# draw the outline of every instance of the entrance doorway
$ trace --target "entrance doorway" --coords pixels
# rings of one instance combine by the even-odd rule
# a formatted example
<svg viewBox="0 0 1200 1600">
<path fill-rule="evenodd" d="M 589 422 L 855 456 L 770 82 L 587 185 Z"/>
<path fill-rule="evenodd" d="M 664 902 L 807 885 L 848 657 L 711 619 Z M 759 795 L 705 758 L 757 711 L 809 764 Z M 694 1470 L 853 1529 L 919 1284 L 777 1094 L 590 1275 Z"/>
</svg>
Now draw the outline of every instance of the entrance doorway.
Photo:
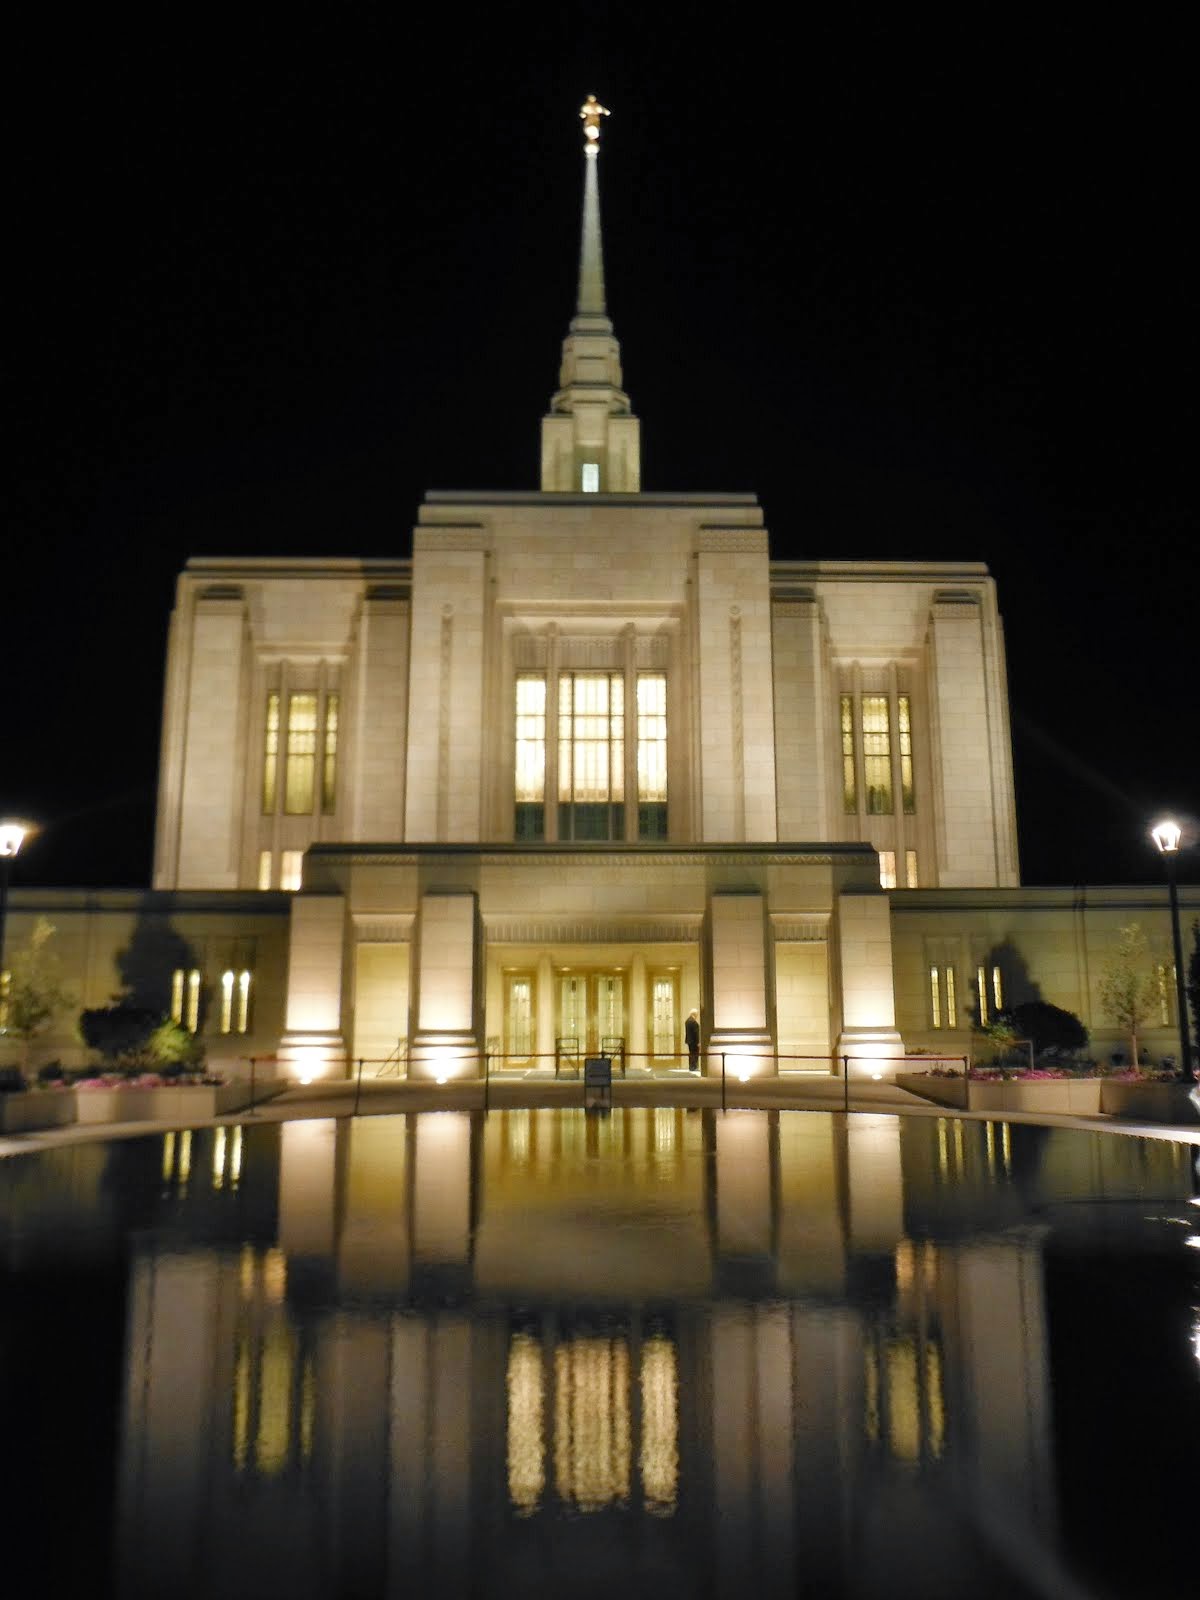
<svg viewBox="0 0 1200 1600">
<path fill-rule="evenodd" d="M 624 970 L 590 971 L 561 971 L 557 977 L 558 1016 L 557 1029 L 560 1050 L 569 1045 L 581 1056 L 625 1051 L 627 1020 L 627 975 Z"/>
</svg>

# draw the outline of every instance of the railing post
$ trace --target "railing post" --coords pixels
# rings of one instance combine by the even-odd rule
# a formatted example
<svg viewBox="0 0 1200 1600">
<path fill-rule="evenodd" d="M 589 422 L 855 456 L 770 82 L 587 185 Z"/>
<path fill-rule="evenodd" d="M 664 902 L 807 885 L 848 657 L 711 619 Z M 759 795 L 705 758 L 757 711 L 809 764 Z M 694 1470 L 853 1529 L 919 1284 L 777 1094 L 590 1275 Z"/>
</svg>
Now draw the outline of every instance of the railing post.
<svg viewBox="0 0 1200 1600">
<path fill-rule="evenodd" d="M 352 1115 L 356 1117 L 359 1113 L 363 1064 L 363 1058 L 358 1058 L 357 1070 L 356 1089 L 353 1111 Z"/>
<path fill-rule="evenodd" d="M 485 1113 L 489 1110 L 490 1053 L 485 1047 L 483 1062 L 484 1066 L 483 1085 L 483 1109 Z"/>
<path fill-rule="evenodd" d="M 970 1107 L 970 1061 L 969 1056 L 964 1055 L 963 1060 L 964 1084 L 964 1103 L 963 1107 L 964 1111 L 969 1111 Z"/>
<path fill-rule="evenodd" d="M 848 1115 L 850 1107 L 849 1100 L 849 1085 L 848 1064 L 849 1060 L 848 1056 L 842 1056 L 844 1092 L 844 1112 Z"/>
<path fill-rule="evenodd" d="M 726 1056 L 723 1050 L 721 1057 L 721 1103 L 723 1112 L 727 1110 L 726 1097 Z"/>
<path fill-rule="evenodd" d="M 256 1115 L 255 1100 L 256 1083 L 255 1078 L 255 1058 L 252 1054 L 249 1059 L 250 1063 L 250 1098 L 248 1112 L 249 1115 Z"/>
</svg>

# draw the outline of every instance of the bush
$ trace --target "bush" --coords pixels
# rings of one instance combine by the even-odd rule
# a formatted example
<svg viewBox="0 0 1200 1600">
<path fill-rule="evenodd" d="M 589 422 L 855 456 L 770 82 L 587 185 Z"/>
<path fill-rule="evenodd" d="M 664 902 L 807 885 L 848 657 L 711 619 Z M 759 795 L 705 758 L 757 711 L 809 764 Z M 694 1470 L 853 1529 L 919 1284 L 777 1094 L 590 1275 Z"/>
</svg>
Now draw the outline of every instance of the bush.
<svg viewBox="0 0 1200 1600">
<path fill-rule="evenodd" d="M 200 1069 L 204 1052 L 198 1040 L 183 1027 L 154 1010 L 119 1001 L 109 1006 L 85 1010 L 80 1017 L 80 1032 L 86 1044 L 122 1071 L 160 1071 L 170 1068 L 179 1074 Z"/>
<path fill-rule="evenodd" d="M 1036 1055 L 1052 1052 L 1061 1055 L 1085 1049 L 1089 1041 L 1088 1030 L 1077 1016 L 1070 1012 L 1045 1001 L 1030 1001 L 1014 1007 L 1012 1016 L 1019 1033 L 1032 1042 Z"/>
<path fill-rule="evenodd" d="M 20 1069 L 15 1066 L 1 1066 L 0 1071 L 0 1093 L 18 1093 L 24 1091 L 27 1086 L 26 1081 Z"/>
</svg>

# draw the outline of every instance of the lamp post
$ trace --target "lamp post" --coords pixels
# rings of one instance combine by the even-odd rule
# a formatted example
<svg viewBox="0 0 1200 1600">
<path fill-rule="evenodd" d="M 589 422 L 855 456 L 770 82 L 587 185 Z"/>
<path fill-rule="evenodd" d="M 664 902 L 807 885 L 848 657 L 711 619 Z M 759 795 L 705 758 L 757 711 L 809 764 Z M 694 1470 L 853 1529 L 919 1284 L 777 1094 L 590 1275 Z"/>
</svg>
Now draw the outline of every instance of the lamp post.
<svg viewBox="0 0 1200 1600">
<path fill-rule="evenodd" d="M 1175 969 L 1179 1029 L 1182 1057 L 1182 1073 L 1185 1081 L 1195 1081 L 1192 1061 L 1186 990 L 1185 986 L 1175 869 L 1176 858 L 1179 852 L 1182 830 L 1178 823 L 1169 818 L 1161 821 L 1151 831 L 1151 835 L 1164 860 L 1168 883 Z"/>
<path fill-rule="evenodd" d="M 5 928 L 9 881 L 12 863 L 19 851 L 27 831 L 24 827 L 14 822 L 0 822 L 0 976 L 4 971 Z"/>
</svg>

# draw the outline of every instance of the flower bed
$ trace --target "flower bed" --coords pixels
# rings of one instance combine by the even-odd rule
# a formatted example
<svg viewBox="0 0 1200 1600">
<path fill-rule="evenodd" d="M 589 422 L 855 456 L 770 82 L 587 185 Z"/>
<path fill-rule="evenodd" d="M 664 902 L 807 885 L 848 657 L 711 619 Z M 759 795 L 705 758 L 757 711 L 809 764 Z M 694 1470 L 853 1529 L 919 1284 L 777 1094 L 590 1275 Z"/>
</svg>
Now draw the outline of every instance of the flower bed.
<svg viewBox="0 0 1200 1600">
<path fill-rule="evenodd" d="M 250 1103 L 250 1084 L 240 1080 L 225 1084 L 215 1080 L 170 1083 L 153 1073 L 133 1078 L 105 1075 L 80 1081 L 76 1087 L 77 1118 L 80 1124 L 114 1123 L 135 1121 L 200 1122 L 241 1109 Z M 283 1085 L 272 1085 L 256 1091 L 256 1101 L 278 1092 Z"/>
</svg>

